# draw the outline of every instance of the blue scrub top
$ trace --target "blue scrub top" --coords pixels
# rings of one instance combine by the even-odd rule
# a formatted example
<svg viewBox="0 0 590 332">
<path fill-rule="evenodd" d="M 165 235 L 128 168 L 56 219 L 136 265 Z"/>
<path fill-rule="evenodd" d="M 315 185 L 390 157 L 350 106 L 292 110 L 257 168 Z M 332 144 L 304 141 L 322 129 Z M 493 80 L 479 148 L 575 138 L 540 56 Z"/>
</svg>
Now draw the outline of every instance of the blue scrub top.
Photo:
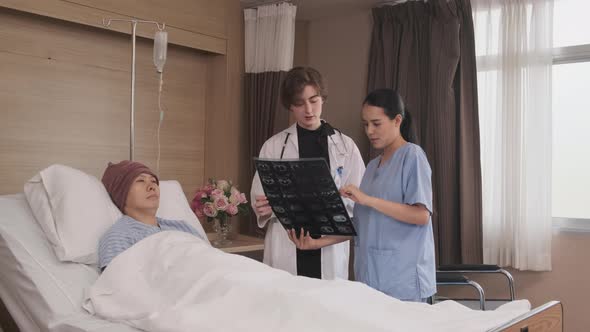
<svg viewBox="0 0 590 332">
<path fill-rule="evenodd" d="M 436 293 L 435 257 L 433 233 L 431 218 L 426 225 L 414 225 L 399 221 L 376 210 L 360 204 L 354 204 L 354 223 L 358 236 L 354 238 L 355 259 L 354 266 L 356 279 L 378 290 L 396 298 L 409 301 L 420 301 Z M 395 202 L 411 205 L 421 203 L 432 213 L 432 197 L 431 170 L 424 151 L 417 145 L 408 142 L 397 150 L 389 160 L 379 167 L 381 156 L 374 159 L 369 163 L 359 188 L 368 195 Z"/>
</svg>

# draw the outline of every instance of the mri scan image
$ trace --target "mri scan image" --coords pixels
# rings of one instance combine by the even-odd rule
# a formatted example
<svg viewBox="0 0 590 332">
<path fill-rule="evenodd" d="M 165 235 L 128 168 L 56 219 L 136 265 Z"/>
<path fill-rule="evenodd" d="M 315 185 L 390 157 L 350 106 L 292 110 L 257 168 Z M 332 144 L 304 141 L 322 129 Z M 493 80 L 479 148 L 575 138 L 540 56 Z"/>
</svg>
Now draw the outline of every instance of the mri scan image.
<svg viewBox="0 0 590 332">
<path fill-rule="evenodd" d="M 263 189 L 273 210 L 277 216 L 280 223 L 287 229 L 293 228 L 299 231 L 302 228 L 312 236 L 329 235 L 342 235 L 355 236 L 356 232 L 337 188 L 332 177 L 328 164 L 323 158 L 285 159 L 280 160 L 255 158 L 255 163 Z"/>
</svg>

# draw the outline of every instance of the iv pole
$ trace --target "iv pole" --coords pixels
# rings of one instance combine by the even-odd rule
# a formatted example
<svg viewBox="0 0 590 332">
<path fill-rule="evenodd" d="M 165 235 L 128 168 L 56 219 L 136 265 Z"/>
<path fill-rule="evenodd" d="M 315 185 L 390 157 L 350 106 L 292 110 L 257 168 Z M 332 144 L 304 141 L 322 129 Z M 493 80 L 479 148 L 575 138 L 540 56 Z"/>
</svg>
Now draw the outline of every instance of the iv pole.
<svg viewBox="0 0 590 332">
<path fill-rule="evenodd" d="M 102 22 L 105 27 L 110 27 L 111 23 L 116 21 L 127 22 L 131 23 L 132 33 L 132 57 L 131 80 L 131 100 L 130 105 L 131 109 L 130 116 L 130 160 L 133 161 L 134 159 L 134 147 L 135 143 L 134 134 L 134 121 L 135 113 L 134 109 L 135 105 L 134 99 L 135 93 L 135 78 L 136 42 L 136 29 L 138 23 L 142 23 L 155 24 L 160 31 L 164 30 L 165 26 L 165 23 L 159 24 L 158 22 L 133 19 L 108 19 L 103 18 Z"/>
</svg>

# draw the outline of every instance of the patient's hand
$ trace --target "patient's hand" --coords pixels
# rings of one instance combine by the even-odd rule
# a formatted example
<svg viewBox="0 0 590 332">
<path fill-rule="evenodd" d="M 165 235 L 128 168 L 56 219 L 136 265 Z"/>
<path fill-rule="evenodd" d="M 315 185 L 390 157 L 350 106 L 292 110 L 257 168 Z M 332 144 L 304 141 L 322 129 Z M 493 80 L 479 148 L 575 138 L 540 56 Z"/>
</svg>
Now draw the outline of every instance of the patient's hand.
<svg viewBox="0 0 590 332">
<path fill-rule="evenodd" d="M 322 247 L 321 243 L 321 239 L 313 239 L 310 235 L 308 231 L 305 235 L 303 230 L 305 229 L 301 228 L 300 235 L 298 239 L 297 234 L 294 229 L 287 230 L 288 235 L 290 239 L 295 245 L 298 249 L 305 250 L 313 250 L 318 249 Z"/>
<path fill-rule="evenodd" d="M 259 218 L 265 219 L 270 217 L 272 213 L 272 210 L 270 206 L 266 196 L 262 195 L 256 195 L 255 198 L 256 200 L 255 205 L 256 213 Z"/>
</svg>

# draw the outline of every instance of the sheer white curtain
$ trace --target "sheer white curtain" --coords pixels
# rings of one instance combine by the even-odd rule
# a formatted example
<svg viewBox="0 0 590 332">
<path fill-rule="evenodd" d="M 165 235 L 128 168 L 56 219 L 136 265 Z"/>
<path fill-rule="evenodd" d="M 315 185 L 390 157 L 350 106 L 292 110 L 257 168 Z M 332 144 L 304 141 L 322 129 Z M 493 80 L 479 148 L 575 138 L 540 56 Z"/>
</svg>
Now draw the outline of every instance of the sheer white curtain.
<svg viewBox="0 0 590 332">
<path fill-rule="evenodd" d="M 272 135 L 288 126 L 289 122 L 289 113 L 279 104 L 280 85 L 286 74 L 293 66 L 296 6 L 287 3 L 260 6 L 256 8 L 244 10 L 245 30 L 245 62 L 244 95 L 245 112 L 247 113 L 249 124 L 249 156 L 257 156 L 264 142 Z M 257 226 L 256 218 L 250 218 L 249 232 L 253 234 L 259 234 L 264 232 Z M 250 163 L 250 170 L 252 177 L 255 171 L 253 162 Z"/>
<path fill-rule="evenodd" d="M 553 0 L 473 0 L 473 7 L 478 77 L 482 170 L 483 232 L 484 262 L 526 270 L 551 270 L 551 137 L 552 38 Z"/>
<path fill-rule="evenodd" d="M 244 9 L 245 27 L 245 68 L 247 73 L 255 73 L 277 71 L 288 71 L 292 66 L 293 62 L 294 46 L 295 26 L 296 6 L 288 3 L 283 3 L 261 6 L 254 9 Z"/>
</svg>

